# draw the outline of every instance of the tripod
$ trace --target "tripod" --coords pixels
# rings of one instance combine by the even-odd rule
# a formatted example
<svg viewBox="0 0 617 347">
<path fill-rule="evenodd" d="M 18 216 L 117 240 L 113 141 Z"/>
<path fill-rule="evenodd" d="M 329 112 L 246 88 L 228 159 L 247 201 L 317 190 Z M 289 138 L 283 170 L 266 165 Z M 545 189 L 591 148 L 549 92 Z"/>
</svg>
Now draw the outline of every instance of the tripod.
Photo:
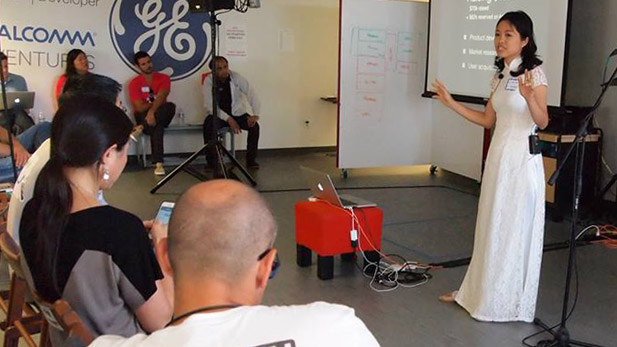
<svg viewBox="0 0 617 347">
<path fill-rule="evenodd" d="M 588 125 L 595 112 L 599 107 L 608 88 L 617 75 L 617 67 L 613 72 L 608 82 L 602 85 L 602 90 L 594 105 L 583 120 L 572 144 L 569 148 L 563 160 L 548 181 L 549 185 L 554 185 L 559 174 L 572 152 L 576 149 L 574 185 L 574 194 L 572 212 L 571 232 L 570 234 L 568 263 L 567 267 L 561 321 L 556 331 L 549 327 L 548 325 L 538 318 L 534 319 L 534 324 L 538 325 L 553 336 L 553 339 L 540 341 L 536 347 L 547 347 L 551 346 L 566 347 L 574 346 L 601 347 L 598 345 L 571 339 L 566 324 L 568 317 L 568 312 L 570 289 L 570 285 L 576 254 L 576 230 L 579 214 L 579 202 L 582 190 L 582 181 L 584 160 L 585 144 L 585 139 L 587 132 Z"/>
<path fill-rule="evenodd" d="M 212 97 L 213 101 L 212 110 L 212 133 L 209 142 L 190 156 L 185 161 L 175 168 L 151 189 L 149 193 L 153 194 L 175 176 L 179 172 L 183 170 L 201 180 L 206 180 L 205 176 L 187 167 L 190 164 L 200 155 L 207 151 L 212 151 L 216 153 L 216 162 L 214 166 L 213 175 L 214 178 L 223 178 L 227 179 L 230 176 L 224 162 L 223 153 L 233 164 L 235 168 L 236 166 L 253 187 L 257 185 L 256 181 L 249 173 L 225 147 L 218 138 L 216 121 L 219 117 L 218 96 L 218 81 L 213 71 L 212 78 Z M 217 57 L 216 43 L 217 37 L 217 25 L 221 25 L 221 21 L 216 18 L 215 7 L 211 5 L 209 10 L 211 33 L 211 59 Z"/>
</svg>

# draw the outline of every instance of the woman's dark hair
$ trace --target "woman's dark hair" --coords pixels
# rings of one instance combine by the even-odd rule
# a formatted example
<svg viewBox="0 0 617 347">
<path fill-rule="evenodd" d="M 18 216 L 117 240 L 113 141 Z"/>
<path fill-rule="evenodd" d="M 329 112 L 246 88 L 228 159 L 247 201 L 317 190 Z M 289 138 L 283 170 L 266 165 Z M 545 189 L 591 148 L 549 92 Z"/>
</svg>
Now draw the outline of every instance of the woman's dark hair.
<svg viewBox="0 0 617 347">
<path fill-rule="evenodd" d="M 116 144 L 120 151 L 127 143 L 133 125 L 123 111 L 112 103 L 96 96 L 86 95 L 71 100 L 61 106 L 54 116 L 51 129 L 51 150 L 50 159 L 42 169 L 36 181 L 33 198 L 29 204 L 33 204 L 32 210 L 36 211 L 35 236 L 35 265 L 43 274 L 48 274 L 51 281 L 44 285 L 48 288 L 42 292 L 55 292 L 59 298 L 61 293 L 57 276 L 57 260 L 59 252 L 60 241 L 70 213 L 73 201 L 71 186 L 65 175 L 65 168 L 78 168 L 98 166 L 103 155 L 108 148 Z"/>
<path fill-rule="evenodd" d="M 66 67 L 65 74 L 67 78 L 73 75 L 77 74 L 77 70 L 75 69 L 74 62 L 80 54 L 82 54 L 86 55 L 85 52 L 80 49 L 72 49 L 68 52 L 66 60 Z"/>
<path fill-rule="evenodd" d="M 524 73 L 526 69 L 530 70 L 542 64 L 542 60 L 540 60 L 536 54 L 537 48 L 534 36 L 532 19 L 523 11 L 514 11 L 512 12 L 508 12 L 501 17 L 497 23 L 498 26 L 503 21 L 509 22 L 516 30 L 520 35 L 522 40 L 528 39 L 528 43 L 523 47 L 521 55 L 522 63 L 517 71 L 511 71 L 511 75 L 514 77 L 518 76 Z M 500 73 L 504 68 L 505 64 L 503 58 L 497 57 L 495 59 L 495 66 Z"/>
<path fill-rule="evenodd" d="M 85 95 L 98 96 L 110 102 L 115 104 L 122 87 L 116 80 L 106 76 L 93 73 L 89 73 L 85 75 L 76 74 L 67 78 L 58 101 L 59 106 L 71 99 L 75 97 L 81 97 Z"/>
</svg>

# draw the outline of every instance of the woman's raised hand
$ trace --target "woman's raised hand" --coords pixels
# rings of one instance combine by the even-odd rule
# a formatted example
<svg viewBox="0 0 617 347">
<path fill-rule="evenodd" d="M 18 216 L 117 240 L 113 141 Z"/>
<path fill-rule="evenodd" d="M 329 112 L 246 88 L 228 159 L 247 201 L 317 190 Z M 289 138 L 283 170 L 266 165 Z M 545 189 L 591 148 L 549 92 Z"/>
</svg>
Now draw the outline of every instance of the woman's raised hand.
<svg viewBox="0 0 617 347">
<path fill-rule="evenodd" d="M 438 100 L 444 105 L 447 107 L 451 108 L 455 101 L 442 82 L 436 79 L 432 84 L 433 89 L 435 93 L 436 94 L 432 97 Z"/>
<path fill-rule="evenodd" d="M 532 75 L 530 71 L 526 69 L 524 75 L 519 76 L 518 78 L 519 90 L 522 96 L 526 99 L 530 99 L 534 95 L 534 91 L 532 87 Z"/>
</svg>

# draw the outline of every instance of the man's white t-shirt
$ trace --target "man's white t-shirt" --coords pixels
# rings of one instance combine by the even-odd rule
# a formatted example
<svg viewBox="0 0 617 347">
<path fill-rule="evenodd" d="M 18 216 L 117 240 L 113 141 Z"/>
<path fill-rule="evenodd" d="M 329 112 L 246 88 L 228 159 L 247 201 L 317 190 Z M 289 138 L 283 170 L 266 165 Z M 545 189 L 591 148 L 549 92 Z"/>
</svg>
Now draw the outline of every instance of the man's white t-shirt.
<svg viewBox="0 0 617 347">
<path fill-rule="evenodd" d="M 355 314 L 353 309 L 346 306 L 320 302 L 316 302 L 308 305 L 288 306 L 245 306 L 218 312 L 193 314 L 176 326 L 171 326 L 148 335 L 138 334 L 129 338 L 108 335 L 97 338 L 91 345 L 96 347 L 111 346 L 123 347 L 128 346 L 236 346 L 251 347 L 255 346 L 282 347 L 325 346 L 379 346 L 378 342 L 362 321 Z"/>
</svg>

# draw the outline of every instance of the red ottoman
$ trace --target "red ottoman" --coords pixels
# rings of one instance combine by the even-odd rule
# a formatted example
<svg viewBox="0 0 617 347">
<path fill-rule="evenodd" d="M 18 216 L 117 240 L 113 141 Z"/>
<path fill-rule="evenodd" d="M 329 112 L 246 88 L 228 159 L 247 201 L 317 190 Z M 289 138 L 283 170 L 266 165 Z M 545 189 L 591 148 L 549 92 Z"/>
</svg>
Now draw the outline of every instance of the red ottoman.
<svg viewBox="0 0 617 347">
<path fill-rule="evenodd" d="M 371 262 L 375 262 L 379 260 L 378 252 L 381 248 L 383 213 L 381 209 L 377 207 L 355 208 L 354 212 L 363 230 L 355 222 L 355 226 L 359 240 L 359 247 L 352 247 L 351 236 L 352 218 L 349 211 L 321 201 L 313 202 L 305 201 L 296 203 L 295 207 L 296 227 L 297 264 L 302 267 L 311 266 L 312 250 L 318 254 L 318 277 L 323 280 L 333 278 L 333 256 L 341 254 L 344 260 L 352 260 L 354 252 L 362 250 Z"/>
</svg>

